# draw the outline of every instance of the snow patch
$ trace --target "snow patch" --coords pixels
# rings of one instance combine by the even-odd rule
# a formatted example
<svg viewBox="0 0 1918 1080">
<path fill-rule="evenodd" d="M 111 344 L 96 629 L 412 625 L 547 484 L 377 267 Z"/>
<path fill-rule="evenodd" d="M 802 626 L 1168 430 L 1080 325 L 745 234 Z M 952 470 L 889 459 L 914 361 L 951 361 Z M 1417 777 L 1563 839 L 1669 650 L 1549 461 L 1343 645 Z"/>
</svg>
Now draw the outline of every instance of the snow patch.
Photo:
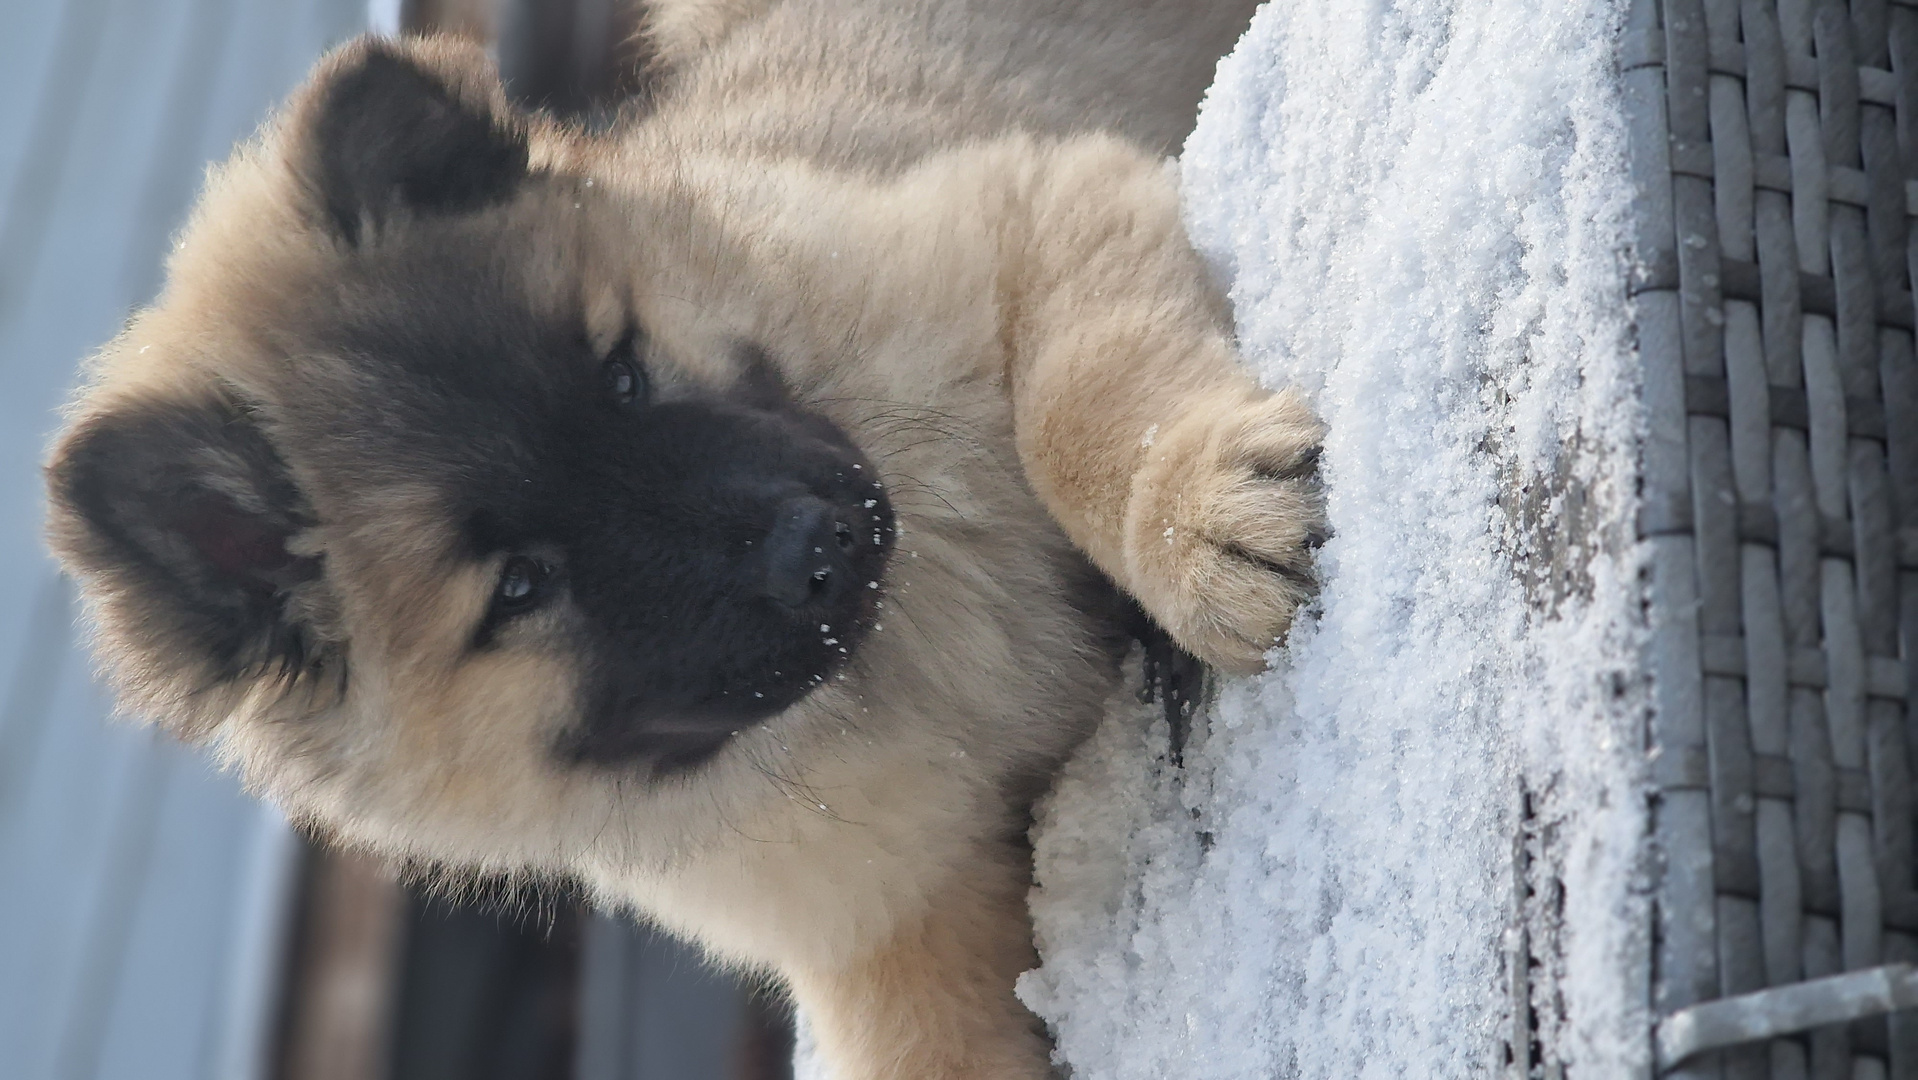
<svg viewBox="0 0 1918 1080">
<path fill-rule="evenodd" d="M 1524 1062 L 1533 1039 L 1573 1076 L 1616 1076 L 1646 1060 L 1645 813 L 1638 731 L 1644 706 L 1632 489 L 1640 423 L 1622 261 L 1629 190 L 1616 53 L 1621 4 L 1610 0 L 1356 0 L 1266 6 L 1220 71 L 1181 163 L 1192 235 L 1232 291 L 1244 352 L 1268 384 L 1304 387 L 1331 429 L 1322 463 L 1335 537 L 1321 550 L 1322 596 L 1266 676 L 1227 684 L 1174 767 L 1163 722 L 1123 701 L 1065 771 L 1039 815 L 1034 913 L 1043 966 L 1021 978 L 1020 996 L 1051 1025 L 1075 1080 L 1289 1077 L 1482 1077 Z"/>
</svg>

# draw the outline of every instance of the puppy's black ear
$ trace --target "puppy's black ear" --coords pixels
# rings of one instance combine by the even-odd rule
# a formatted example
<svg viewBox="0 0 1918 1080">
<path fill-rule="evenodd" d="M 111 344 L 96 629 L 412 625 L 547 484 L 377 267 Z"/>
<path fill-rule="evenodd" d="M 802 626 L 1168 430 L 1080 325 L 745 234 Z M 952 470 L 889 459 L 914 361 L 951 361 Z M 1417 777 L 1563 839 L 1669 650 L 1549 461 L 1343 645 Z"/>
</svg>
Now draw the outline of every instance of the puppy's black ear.
<svg viewBox="0 0 1918 1080">
<path fill-rule="evenodd" d="M 103 638 L 123 675 L 131 675 L 152 700 L 175 703 L 216 687 L 267 674 L 295 678 L 308 667 L 307 632 L 287 611 L 291 590 L 320 576 L 319 559 L 290 552 L 287 542 L 311 520 L 282 461 L 253 418 L 222 395 L 202 399 L 148 403 L 80 420 L 57 444 L 48 468 L 50 541 L 65 563 L 88 587 Z"/>
<path fill-rule="evenodd" d="M 351 243 L 358 243 L 367 225 L 377 226 L 399 209 L 422 214 L 449 214 L 474 210 L 509 199 L 529 173 L 526 132 L 506 104 L 490 65 L 476 50 L 446 42 L 400 45 L 369 38 L 345 48 L 320 75 L 307 119 L 309 168 L 329 223 Z"/>
</svg>

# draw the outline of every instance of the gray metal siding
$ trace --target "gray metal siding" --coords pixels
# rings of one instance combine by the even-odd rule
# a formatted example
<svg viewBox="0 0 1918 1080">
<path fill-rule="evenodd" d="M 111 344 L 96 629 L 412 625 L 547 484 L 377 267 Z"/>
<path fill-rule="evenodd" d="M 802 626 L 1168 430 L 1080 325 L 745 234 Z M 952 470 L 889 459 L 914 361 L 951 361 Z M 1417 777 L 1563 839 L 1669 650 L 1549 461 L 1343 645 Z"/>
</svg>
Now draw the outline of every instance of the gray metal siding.
<svg viewBox="0 0 1918 1080">
<path fill-rule="evenodd" d="M 17 0 L 7 6 L 0 50 L 0 407 L 0 1077 L 190 1079 L 257 1075 L 271 1013 L 272 967 L 293 847 L 285 826 L 195 752 L 129 724 L 112 722 L 75 639 L 72 597 L 41 549 L 38 459 L 79 358 L 106 339 L 157 286 L 161 258 L 209 163 L 249 133 L 325 47 L 359 29 L 364 0 Z"/>
</svg>

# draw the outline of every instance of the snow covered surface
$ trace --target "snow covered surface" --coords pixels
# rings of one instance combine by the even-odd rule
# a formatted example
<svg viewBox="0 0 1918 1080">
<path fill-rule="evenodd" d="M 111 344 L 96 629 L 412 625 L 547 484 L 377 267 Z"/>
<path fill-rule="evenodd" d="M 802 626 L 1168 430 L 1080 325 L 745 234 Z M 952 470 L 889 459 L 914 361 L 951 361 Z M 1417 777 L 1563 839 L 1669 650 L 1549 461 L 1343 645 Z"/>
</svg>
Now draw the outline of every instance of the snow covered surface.
<svg viewBox="0 0 1918 1080">
<path fill-rule="evenodd" d="M 1021 980 L 1021 997 L 1051 1024 L 1075 1080 L 1288 1077 L 1486 1077 L 1525 1057 L 1531 1039 L 1574 1077 L 1627 1075 L 1646 1060 L 1645 820 L 1638 731 L 1644 705 L 1631 496 L 1638 417 L 1621 255 L 1629 190 L 1615 54 L 1619 6 L 1614 0 L 1346 0 L 1268 4 L 1220 72 L 1182 161 L 1191 232 L 1231 286 L 1246 354 L 1268 383 L 1305 386 L 1331 429 L 1324 460 L 1335 538 L 1322 550 L 1323 598 L 1264 677 L 1227 684 L 1175 768 L 1155 712 L 1120 702 L 1041 808 L 1033 905 L 1043 965 Z M 1537 1007 L 1534 1035 L 1517 1000 Z"/>
</svg>

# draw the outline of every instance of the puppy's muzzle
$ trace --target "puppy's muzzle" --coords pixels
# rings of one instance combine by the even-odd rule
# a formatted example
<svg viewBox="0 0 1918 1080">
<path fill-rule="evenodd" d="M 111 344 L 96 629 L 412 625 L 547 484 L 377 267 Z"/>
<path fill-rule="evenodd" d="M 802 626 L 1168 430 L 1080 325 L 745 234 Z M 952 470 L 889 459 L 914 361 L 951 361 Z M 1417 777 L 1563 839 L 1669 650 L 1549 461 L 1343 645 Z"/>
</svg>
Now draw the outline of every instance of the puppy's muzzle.
<svg viewBox="0 0 1918 1080">
<path fill-rule="evenodd" d="M 873 515 L 856 507 L 836 506 L 812 495 L 787 499 L 778 508 L 774 525 L 763 544 L 762 594 L 790 608 L 837 607 L 854 584 L 854 560 L 861 546 L 861 533 L 874 533 L 871 523 L 859 520 Z"/>
</svg>

